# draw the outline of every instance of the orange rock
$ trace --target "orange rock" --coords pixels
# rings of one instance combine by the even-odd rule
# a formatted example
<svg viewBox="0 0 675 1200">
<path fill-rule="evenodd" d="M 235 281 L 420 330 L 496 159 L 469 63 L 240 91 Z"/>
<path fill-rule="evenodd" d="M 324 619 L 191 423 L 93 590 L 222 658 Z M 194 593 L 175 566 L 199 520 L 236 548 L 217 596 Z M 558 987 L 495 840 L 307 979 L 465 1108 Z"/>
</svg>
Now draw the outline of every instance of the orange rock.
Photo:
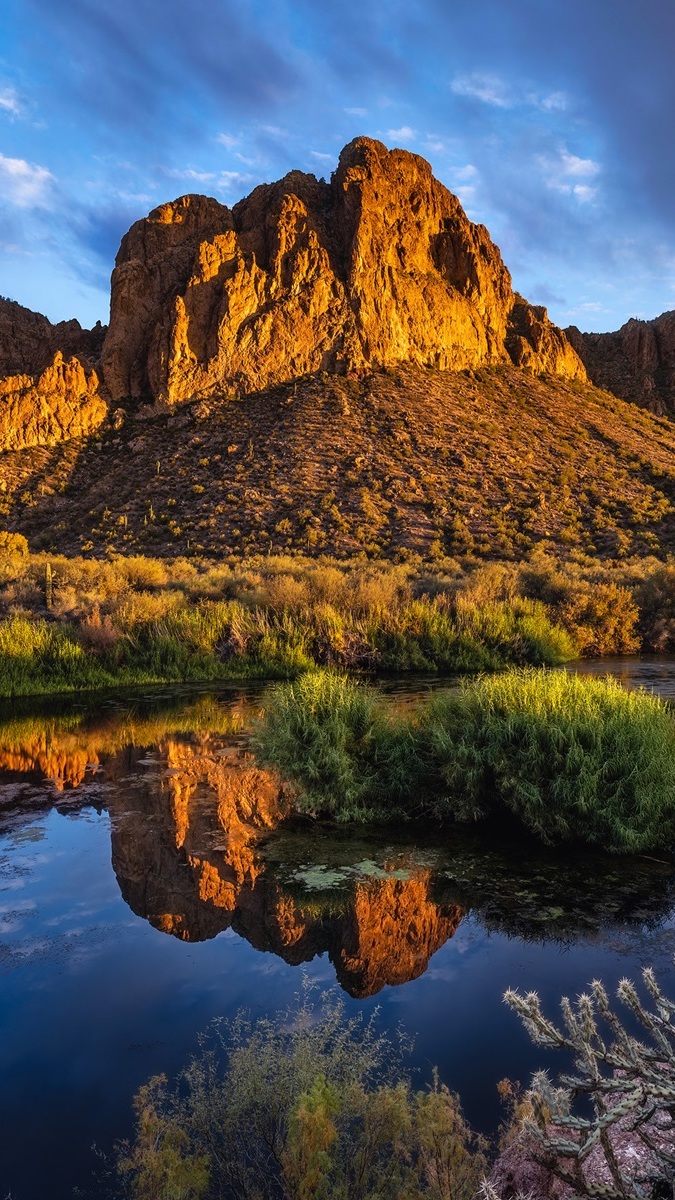
<svg viewBox="0 0 675 1200">
<path fill-rule="evenodd" d="M 51 364 L 45 368 L 39 376 L 15 375 L 0 379 L 0 451 L 21 449 L 32 446 L 50 446 L 69 438 L 84 436 L 94 431 L 106 418 L 107 406 L 100 393 L 98 373 L 75 356 L 65 362 L 61 351 L 57 351 Z"/>
<path fill-rule="evenodd" d="M 122 242 L 112 281 L 111 320 L 103 351 L 104 380 L 114 402 L 130 396 L 170 404 L 202 395 L 255 390 L 320 370 L 350 374 L 407 362 L 444 369 L 463 369 L 514 361 L 531 369 L 584 379 L 584 367 L 563 333 L 550 323 L 544 309 L 531 307 L 512 291 L 511 278 L 485 228 L 468 221 L 457 198 L 433 177 L 429 162 L 404 150 L 389 151 L 377 141 L 359 137 L 344 149 L 330 184 L 296 171 L 274 184 L 260 186 L 231 210 L 204 196 L 186 196 L 158 208 L 133 226 Z"/>
</svg>

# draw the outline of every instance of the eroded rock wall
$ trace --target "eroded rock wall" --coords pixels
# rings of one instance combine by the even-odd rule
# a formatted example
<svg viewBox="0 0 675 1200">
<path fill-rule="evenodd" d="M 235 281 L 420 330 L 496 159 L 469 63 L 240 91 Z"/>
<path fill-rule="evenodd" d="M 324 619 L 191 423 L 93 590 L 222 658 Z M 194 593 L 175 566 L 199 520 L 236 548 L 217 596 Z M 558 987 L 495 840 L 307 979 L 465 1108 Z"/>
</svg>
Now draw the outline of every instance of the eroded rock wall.
<svg viewBox="0 0 675 1200">
<path fill-rule="evenodd" d="M 296 171 L 274 184 L 260 186 L 231 210 L 204 196 L 187 196 L 161 206 L 133 226 L 122 242 L 112 280 L 111 320 L 103 351 L 104 380 L 115 402 L 134 397 L 171 404 L 200 395 L 255 390 L 321 370 L 337 373 L 363 372 L 404 362 L 450 370 L 515 362 L 529 369 L 585 379 L 584 367 L 563 333 L 550 323 L 544 309 L 534 309 L 513 293 L 510 276 L 485 227 L 469 222 L 457 199 L 433 176 L 430 164 L 418 156 L 362 137 L 346 146 L 330 184 Z"/>
<path fill-rule="evenodd" d="M 71 438 L 85 436 L 97 429 L 107 416 L 107 405 L 101 394 L 98 375 L 93 368 L 76 357 L 65 360 L 61 352 L 57 351 L 51 364 L 36 376 L 21 374 L 0 378 L 0 451 L 21 449 L 34 446 L 50 446 Z"/>
<path fill-rule="evenodd" d="M 636 403 L 659 415 L 675 414 L 675 310 L 664 313 L 649 322 L 632 318 L 614 333 L 583 333 L 573 326 L 566 330 L 569 340 L 585 364 L 588 376 L 595 385 L 603 388 L 626 400 Z"/>
<path fill-rule="evenodd" d="M 106 417 L 107 409 L 95 363 L 101 352 L 105 330 L 101 325 L 92 330 L 84 330 L 76 320 L 53 324 L 44 316 L 5 299 L 0 299 L 0 451 L 55 444 L 70 438 L 84 436 L 96 429 Z"/>
</svg>

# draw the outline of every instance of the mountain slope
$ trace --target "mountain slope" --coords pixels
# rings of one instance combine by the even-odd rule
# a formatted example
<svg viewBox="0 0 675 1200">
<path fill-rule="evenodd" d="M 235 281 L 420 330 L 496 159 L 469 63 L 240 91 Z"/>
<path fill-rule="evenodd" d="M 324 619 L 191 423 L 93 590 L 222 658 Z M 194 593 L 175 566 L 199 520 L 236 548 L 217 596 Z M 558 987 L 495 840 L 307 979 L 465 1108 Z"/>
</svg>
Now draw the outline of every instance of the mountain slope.
<svg viewBox="0 0 675 1200">
<path fill-rule="evenodd" d="M 520 558 L 535 544 L 546 541 L 605 557 L 675 551 L 675 425 L 578 381 L 531 376 L 510 366 L 470 372 L 442 372 L 407 367 L 354 380 L 324 374 L 233 400 L 184 404 L 178 410 L 147 416 L 147 409 L 130 406 L 100 433 L 53 448 L 40 448 L 4 455 L 0 524 L 25 533 L 33 547 L 102 553 L 106 548 L 163 555 L 257 551 L 386 555 L 474 554 L 480 557 Z"/>
</svg>

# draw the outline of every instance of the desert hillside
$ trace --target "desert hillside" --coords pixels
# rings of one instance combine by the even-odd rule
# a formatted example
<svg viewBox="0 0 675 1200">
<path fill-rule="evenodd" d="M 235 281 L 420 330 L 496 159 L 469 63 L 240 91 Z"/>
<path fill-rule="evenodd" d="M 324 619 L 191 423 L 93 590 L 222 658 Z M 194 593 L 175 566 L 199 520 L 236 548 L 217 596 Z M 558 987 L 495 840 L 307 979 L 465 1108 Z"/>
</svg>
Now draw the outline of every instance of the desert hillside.
<svg viewBox="0 0 675 1200">
<path fill-rule="evenodd" d="M 675 551 L 675 425 L 579 381 L 529 375 L 513 367 L 444 372 L 408 367 L 374 373 L 358 381 L 323 374 L 236 399 L 201 401 L 151 415 L 130 405 L 90 437 L 4 454 L 0 525 L 25 533 L 32 547 L 99 554 L 107 549 L 169 555 L 188 552 L 217 555 L 257 551 L 389 555 L 474 555 L 484 558 L 522 558 L 534 545 L 545 541 L 603 557 Z"/>
</svg>

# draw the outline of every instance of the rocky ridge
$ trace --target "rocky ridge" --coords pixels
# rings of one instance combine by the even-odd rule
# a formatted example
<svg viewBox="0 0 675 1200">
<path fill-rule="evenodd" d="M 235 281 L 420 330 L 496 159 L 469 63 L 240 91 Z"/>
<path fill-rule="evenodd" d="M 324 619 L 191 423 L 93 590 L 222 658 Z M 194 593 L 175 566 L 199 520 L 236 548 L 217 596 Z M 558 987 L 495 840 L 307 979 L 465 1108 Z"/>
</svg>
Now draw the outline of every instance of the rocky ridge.
<svg viewBox="0 0 675 1200">
<path fill-rule="evenodd" d="M 105 330 L 101 325 L 85 331 L 76 320 L 52 324 L 46 317 L 0 297 L 0 451 L 15 450 L 37 446 L 51 446 L 74 437 L 82 437 L 92 432 L 105 420 L 108 410 L 95 364 L 100 356 Z"/>
<path fill-rule="evenodd" d="M 673 415 L 675 411 L 675 309 L 648 321 L 631 318 L 618 331 L 611 333 L 583 333 L 573 326 L 566 330 L 567 337 L 584 363 L 591 381 L 596 385 L 624 399 L 640 405 L 659 415 Z"/>
</svg>

